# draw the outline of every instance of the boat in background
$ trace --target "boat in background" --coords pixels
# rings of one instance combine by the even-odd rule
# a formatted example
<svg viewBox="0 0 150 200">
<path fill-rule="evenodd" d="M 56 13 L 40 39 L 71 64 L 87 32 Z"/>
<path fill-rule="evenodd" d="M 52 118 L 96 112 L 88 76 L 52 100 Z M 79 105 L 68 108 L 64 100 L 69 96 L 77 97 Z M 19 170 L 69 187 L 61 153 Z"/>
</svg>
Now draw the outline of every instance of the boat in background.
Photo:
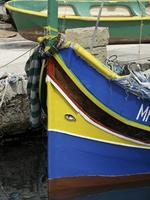
<svg viewBox="0 0 150 200">
<path fill-rule="evenodd" d="M 123 43 L 136 43 L 141 42 L 145 43 L 150 41 L 150 28 L 149 30 L 150 22 L 150 6 L 149 1 L 130 0 L 130 1 L 125 0 L 123 1 L 104 1 L 103 7 L 102 4 L 103 1 L 92 0 L 80 0 L 76 1 L 72 0 L 63 1 L 59 0 L 58 2 L 59 6 L 58 5 L 59 32 L 65 32 L 65 29 L 71 28 L 84 27 L 95 26 L 102 5 L 102 10 L 101 15 L 99 19 L 99 23 L 101 27 L 108 27 L 110 35 L 110 44 Z M 38 37 L 46 34 L 44 27 L 47 26 L 47 1 L 43 0 L 13 0 L 6 3 L 5 6 L 9 11 L 16 25 L 18 32 L 25 38 L 31 40 L 36 41 Z M 138 40 L 141 35 L 140 41 Z"/>
</svg>

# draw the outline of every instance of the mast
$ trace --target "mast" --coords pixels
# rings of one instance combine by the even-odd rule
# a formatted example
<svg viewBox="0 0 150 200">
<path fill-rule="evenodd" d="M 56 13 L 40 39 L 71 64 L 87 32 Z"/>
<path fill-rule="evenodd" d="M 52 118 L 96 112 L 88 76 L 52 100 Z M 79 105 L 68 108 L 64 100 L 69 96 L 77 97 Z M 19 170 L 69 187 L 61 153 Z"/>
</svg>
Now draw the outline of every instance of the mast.
<svg viewBox="0 0 150 200">
<path fill-rule="evenodd" d="M 48 0 L 48 15 L 47 22 L 48 34 L 57 35 L 58 31 L 58 4 L 57 0 Z"/>
</svg>

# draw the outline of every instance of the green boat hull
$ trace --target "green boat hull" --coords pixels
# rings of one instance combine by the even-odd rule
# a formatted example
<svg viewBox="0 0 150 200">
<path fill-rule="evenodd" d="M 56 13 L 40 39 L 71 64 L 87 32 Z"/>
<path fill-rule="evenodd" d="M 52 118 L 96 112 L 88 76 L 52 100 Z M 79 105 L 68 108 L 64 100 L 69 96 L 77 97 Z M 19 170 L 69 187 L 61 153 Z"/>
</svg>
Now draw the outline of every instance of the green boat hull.
<svg viewBox="0 0 150 200">
<path fill-rule="evenodd" d="M 131 8 L 132 16 L 130 17 L 100 17 L 99 26 L 102 27 L 108 27 L 110 36 L 110 43 L 136 43 L 141 42 L 143 43 L 150 42 L 150 16 L 146 15 L 142 16 L 144 11 L 140 7 L 136 1 L 127 2 L 123 1 L 121 2 L 113 2 L 113 7 L 116 3 L 117 6 L 128 6 Z M 15 23 L 18 31 L 24 38 L 31 40 L 36 41 L 38 37 L 46 34 L 44 28 L 47 24 L 47 15 L 40 12 L 47 8 L 47 1 L 29 0 L 31 1 L 26 0 L 22 1 L 10 1 L 6 3 L 6 7 L 10 12 Z M 63 32 L 67 29 L 74 28 L 95 26 L 97 17 L 91 17 L 87 11 L 90 7 L 96 6 L 100 6 L 102 3 L 94 1 L 90 2 L 91 1 L 81 2 L 77 2 L 66 3 L 66 4 L 75 8 L 81 8 L 75 16 L 59 17 L 58 22 L 59 20 L 59 31 Z M 147 6 L 150 4 L 146 1 L 141 5 Z M 111 5 L 111 3 L 109 2 L 103 4 L 106 5 Z M 61 0 L 58 4 L 61 5 Z"/>
</svg>

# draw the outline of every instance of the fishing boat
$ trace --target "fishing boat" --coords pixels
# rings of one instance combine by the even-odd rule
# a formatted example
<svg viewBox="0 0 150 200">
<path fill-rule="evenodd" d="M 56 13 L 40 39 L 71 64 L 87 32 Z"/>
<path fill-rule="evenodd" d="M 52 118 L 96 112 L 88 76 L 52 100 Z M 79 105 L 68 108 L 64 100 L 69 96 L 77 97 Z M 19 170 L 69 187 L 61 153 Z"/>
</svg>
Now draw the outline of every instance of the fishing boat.
<svg viewBox="0 0 150 200">
<path fill-rule="evenodd" d="M 77 43 L 61 50 L 50 59 L 47 64 L 48 73 L 47 78 L 47 89 L 48 97 L 47 101 L 48 111 L 48 161 L 49 195 L 55 199 L 73 199 L 75 195 L 91 192 L 108 189 L 124 185 L 137 184 L 142 184 L 150 180 L 150 139 L 150 101 L 139 97 L 129 92 L 128 95 L 125 90 L 116 84 L 112 79 L 120 78 L 118 75 L 108 69 L 91 55 L 83 49 Z M 124 115 L 126 111 L 128 114 Z"/>
<path fill-rule="evenodd" d="M 150 179 L 150 139 L 150 103 L 149 98 L 137 95 L 131 91 L 127 91 L 115 81 L 128 78 L 132 72 L 126 75 L 122 74 L 122 76 L 115 73 L 105 66 L 88 52 L 77 44 L 70 43 L 70 45 L 61 49 L 48 60 L 46 67 L 48 71 L 46 81 L 47 79 L 48 135 L 48 175 L 49 193 L 50 199 L 73 199 L 77 196 L 86 193 L 101 191 L 117 187 L 148 183 Z"/>
<path fill-rule="evenodd" d="M 132 63 L 128 66 L 128 71 L 123 69 L 120 73 L 112 68 L 107 66 L 78 44 L 64 41 L 63 37 L 56 31 L 58 26 L 57 9 L 57 2 L 49 0 L 49 13 L 53 13 L 48 16 L 48 24 L 51 31 L 51 35 L 44 37 L 36 51 L 37 57 L 43 60 L 39 86 L 40 102 L 48 117 L 47 127 L 48 139 L 48 185 L 49 199 L 54 200 L 72 200 L 82 194 L 93 193 L 127 185 L 138 185 L 150 182 L 150 100 L 149 96 L 150 88 L 150 70 L 145 68 L 141 70 L 139 65 Z M 35 62 L 35 55 L 32 56 L 37 68 L 37 59 Z M 34 99 L 32 99 L 33 104 L 37 112 L 37 110 Z M 35 78 L 34 81 L 32 89 L 35 89 Z M 33 64 L 31 70 L 33 71 Z"/>
<path fill-rule="evenodd" d="M 150 8 L 149 1 L 129 0 L 112 1 L 104 0 L 106 1 L 88 0 L 80 0 L 76 1 L 72 0 L 62 1 L 64 0 L 58 0 L 58 8 L 59 30 L 64 32 L 66 28 L 87 27 L 91 26 L 95 26 L 96 21 L 99 16 L 101 7 L 103 7 L 102 10 L 101 15 L 99 19 L 99 23 L 101 27 L 108 27 L 110 34 L 110 39 L 109 43 L 135 43 L 139 42 L 139 36 L 141 36 L 140 42 L 150 42 L 150 28 L 149 30 L 150 22 Z M 6 3 L 5 6 L 9 11 L 14 21 L 19 32 L 23 37 L 27 39 L 36 41 L 38 37 L 46 34 L 44 28 L 47 24 L 47 1 L 43 0 L 13 0 Z"/>
</svg>

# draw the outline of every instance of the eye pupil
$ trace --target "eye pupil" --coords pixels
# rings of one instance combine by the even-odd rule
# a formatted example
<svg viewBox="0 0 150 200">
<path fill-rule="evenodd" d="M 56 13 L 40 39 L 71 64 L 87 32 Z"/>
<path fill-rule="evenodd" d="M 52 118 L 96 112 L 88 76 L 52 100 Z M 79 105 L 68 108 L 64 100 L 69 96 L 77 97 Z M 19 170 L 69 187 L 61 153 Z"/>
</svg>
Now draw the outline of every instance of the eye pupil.
<svg viewBox="0 0 150 200">
<path fill-rule="evenodd" d="M 65 119 L 67 119 L 69 121 L 76 121 L 75 117 L 73 115 L 69 114 L 65 114 Z"/>
</svg>

